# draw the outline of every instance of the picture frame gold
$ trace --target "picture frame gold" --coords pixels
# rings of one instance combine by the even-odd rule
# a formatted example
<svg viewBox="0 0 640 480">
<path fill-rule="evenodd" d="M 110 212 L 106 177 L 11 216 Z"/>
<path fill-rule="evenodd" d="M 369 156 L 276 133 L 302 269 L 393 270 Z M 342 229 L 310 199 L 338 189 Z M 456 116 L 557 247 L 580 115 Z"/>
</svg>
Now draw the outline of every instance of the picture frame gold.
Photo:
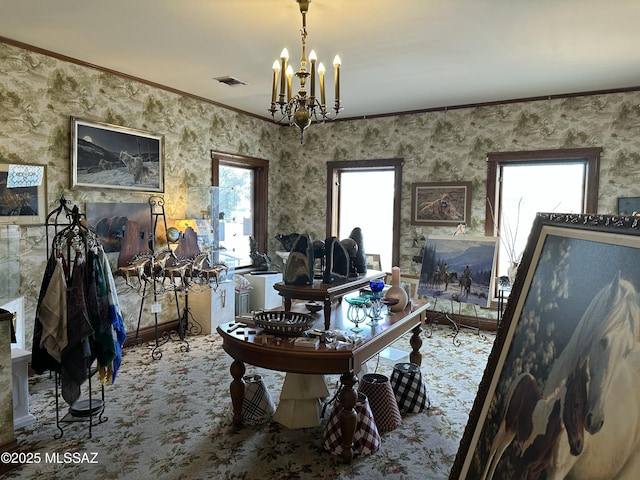
<svg viewBox="0 0 640 480">
<path fill-rule="evenodd" d="M 411 219 L 411 225 L 436 226 L 453 226 L 470 223 L 471 199 L 472 182 L 421 182 L 412 184 Z"/>
</svg>

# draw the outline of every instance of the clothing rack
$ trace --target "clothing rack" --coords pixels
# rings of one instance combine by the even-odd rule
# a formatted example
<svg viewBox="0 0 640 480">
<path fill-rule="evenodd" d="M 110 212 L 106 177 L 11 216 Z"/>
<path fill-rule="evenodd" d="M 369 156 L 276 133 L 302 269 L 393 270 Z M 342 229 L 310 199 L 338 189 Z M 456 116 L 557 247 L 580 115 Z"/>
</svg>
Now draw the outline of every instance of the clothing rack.
<svg viewBox="0 0 640 480">
<path fill-rule="evenodd" d="M 82 217 L 77 206 L 73 206 L 70 210 L 66 200 L 61 196 L 60 206 L 47 216 L 47 220 L 54 219 L 53 224 L 46 223 L 48 233 L 49 225 L 54 227 L 55 233 L 51 245 L 53 251 L 67 259 L 68 272 L 72 272 L 77 263 L 86 261 L 89 249 L 96 248 L 99 244 L 96 237 L 82 221 Z M 86 363 L 88 387 L 88 397 L 86 401 L 79 400 L 70 407 L 69 413 L 60 418 L 59 391 L 62 381 L 60 368 L 55 370 L 55 392 L 56 414 L 56 425 L 59 431 L 55 438 L 62 438 L 64 430 L 61 424 L 71 422 L 88 421 L 89 429 L 89 438 L 91 438 L 94 419 L 97 414 L 97 424 L 105 422 L 108 418 L 103 415 L 105 407 L 105 397 L 104 384 L 100 389 L 100 399 L 93 398 L 92 379 L 97 371 L 97 367 L 92 366 L 94 360 L 90 359 Z M 65 227 L 59 222 L 62 212 L 68 221 Z"/>
<path fill-rule="evenodd" d="M 109 264 L 96 235 L 88 226 L 77 206 L 71 207 L 66 198 L 60 197 L 59 206 L 47 215 L 45 225 L 47 244 L 47 262 L 36 313 L 32 358 L 32 365 L 37 373 L 41 373 L 47 370 L 55 374 L 56 425 L 60 432 L 53 437 L 60 439 L 64 432 L 63 423 L 74 422 L 88 422 L 90 438 L 93 425 L 105 422 L 105 384 L 114 380 L 121 361 L 121 349 L 126 336 Z M 101 386 L 99 399 L 94 397 L 92 379 L 96 373 L 100 374 Z M 70 406 L 69 412 L 61 418 L 60 413 L 60 394 Z M 80 399 L 83 385 L 88 382 L 88 398 Z M 54 238 L 48 241 L 52 229 Z"/>
</svg>

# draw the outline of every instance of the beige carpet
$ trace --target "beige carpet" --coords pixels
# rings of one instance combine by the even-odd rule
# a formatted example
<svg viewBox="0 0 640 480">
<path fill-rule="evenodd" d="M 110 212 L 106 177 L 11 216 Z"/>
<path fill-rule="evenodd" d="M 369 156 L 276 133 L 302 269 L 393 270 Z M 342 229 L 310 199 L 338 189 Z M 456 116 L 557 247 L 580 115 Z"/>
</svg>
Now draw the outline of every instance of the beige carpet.
<svg viewBox="0 0 640 480">
<path fill-rule="evenodd" d="M 405 415 L 399 429 L 382 434 L 382 448 L 373 455 L 356 458 L 351 465 L 343 465 L 339 458 L 323 450 L 321 442 L 323 427 L 290 430 L 274 422 L 258 426 L 246 426 L 234 433 L 230 425 L 229 368 L 231 361 L 217 336 L 189 337 L 190 351 L 181 353 L 178 343 L 165 344 L 161 360 L 153 360 L 146 345 L 126 349 L 121 370 L 116 383 L 105 388 L 107 421 L 93 427 L 93 437 L 88 439 L 87 423 L 65 424 L 64 436 L 56 441 L 54 384 L 47 374 L 31 379 L 31 411 L 37 418 L 36 426 L 18 431 L 17 438 L 22 452 L 39 454 L 40 462 L 24 465 L 6 474 L 4 478 L 39 479 L 214 479 L 270 480 L 275 479 L 447 479 L 494 339 L 494 335 L 480 336 L 467 330 L 460 333 L 461 346 L 454 346 L 450 328 L 439 326 L 430 338 L 424 337 L 422 370 L 432 407 L 424 413 Z M 247 374 L 261 373 L 277 405 L 284 374 L 247 366 Z M 368 362 L 368 370 L 390 376 L 394 363 L 409 359 L 389 359 L 379 355 Z M 410 352 L 407 335 L 392 345 L 394 351 Z M 338 378 L 330 375 L 327 379 L 332 395 Z"/>
</svg>

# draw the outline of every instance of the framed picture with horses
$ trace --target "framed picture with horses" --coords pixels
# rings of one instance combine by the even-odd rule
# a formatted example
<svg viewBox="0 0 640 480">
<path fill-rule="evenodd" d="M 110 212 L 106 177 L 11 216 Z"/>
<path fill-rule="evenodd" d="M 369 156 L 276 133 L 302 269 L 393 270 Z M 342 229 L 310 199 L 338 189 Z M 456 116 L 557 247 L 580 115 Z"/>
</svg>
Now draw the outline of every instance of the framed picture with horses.
<svg viewBox="0 0 640 480">
<path fill-rule="evenodd" d="M 164 192 L 164 136 L 140 130 L 71 117 L 71 188 L 85 187 L 96 188 L 110 188 L 150 192 Z"/>
<path fill-rule="evenodd" d="M 412 225 L 451 226 L 455 227 L 461 224 L 466 224 L 470 223 L 471 193 L 472 182 L 436 182 L 432 183 L 412 183 L 411 221 Z"/>
<path fill-rule="evenodd" d="M 640 404 L 640 295 L 640 218 L 631 216 L 539 213 L 536 217 L 501 325 L 499 329 L 450 475 L 451 479 L 555 478 L 606 479 L 640 478 L 640 416 L 637 409 Z"/>
<path fill-rule="evenodd" d="M 490 307 L 494 288 L 496 259 L 498 239 L 494 237 L 447 235 L 449 236 L 430 236 L 426 240 L 422 252 L 422 265 L 416 294 L 434 298 L 434 310 L 440 310 L 446 308 L 453 312 L 453 302 L 469 303 L 483 307 Z"/>
</svg>

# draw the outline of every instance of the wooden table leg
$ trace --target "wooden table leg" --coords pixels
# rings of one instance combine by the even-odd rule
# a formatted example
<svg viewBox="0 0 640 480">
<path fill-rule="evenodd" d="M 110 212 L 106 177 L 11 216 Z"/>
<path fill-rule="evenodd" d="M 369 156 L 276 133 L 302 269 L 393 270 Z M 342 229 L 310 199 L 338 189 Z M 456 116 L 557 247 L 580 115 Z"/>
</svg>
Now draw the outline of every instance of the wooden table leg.
<svg viewBox="0 0 640 480">
<path fill-rule="evenodd" d="M 341 376 L 342 389 L 340 395 L 340 402 L 342 406 L 342 410 L 339 418 L 342 437 L 342 456 L 344 464 L 350 464 L 353 458 L 353 440 L 356 430 L 357 416 L 354 408 L 356 404 L 358 395 L 353 386 L 358 382 L 357 376 L 352 373 L 346 373 Z"/>
<path fill-rule="evenodd" d="M 421 325 L 417 325 L 412 331 L 412 335 L 410 339 L 410 344 L 412 348 L 412 352 L 410 354 L 410 362 L 417 365 L 421 365 L 422 359 L 422 355 L 420 351 L 423 342 L 420 336 L 421 331 L 422 333 Z"/>
<path fill-rule="evenodd" d="M 241 426 L 242 421 L 242 408 L 245 392 L 245 384 L 243 377 L 246 371 L 246 368 L 243 362 L 234 359 L 231 365 L 230 370 L 233 380 L 230 385 L 230 389 L 233 411 L 233 424 L 236 428 Z"/>
<path fill-rule="evenodd" d="M 285 311 L 291 311 L 292 301 L 292 299 L 290 298 L 284 298 L 284 307 Z"/>
</svg>

